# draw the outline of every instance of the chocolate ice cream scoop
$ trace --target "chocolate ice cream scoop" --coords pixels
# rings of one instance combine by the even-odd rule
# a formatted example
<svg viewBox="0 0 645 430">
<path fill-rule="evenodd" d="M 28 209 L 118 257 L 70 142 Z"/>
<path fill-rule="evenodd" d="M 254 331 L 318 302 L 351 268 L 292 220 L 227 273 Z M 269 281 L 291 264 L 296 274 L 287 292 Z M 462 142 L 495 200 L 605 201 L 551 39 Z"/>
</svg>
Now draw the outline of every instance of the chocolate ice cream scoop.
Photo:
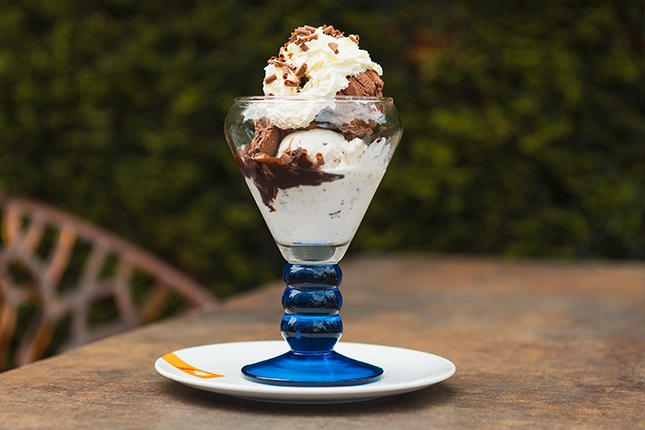
<svg viewBox="0 0 645 430">
<path fill-rule="evenodd" d="M 263 118 L 254 122 L 255 128 L 255 134 L 250 147 L 249 154 L 265 154 L 271 157 L 275 157 L 277 155 L 277 151 L 281 141 L 287 133 L 283 130 L 277 127 L 270 125 L 267 119 Z"/>
<path fill-rule="evenodd" d="M 349 83 L 347 87 L 337 93 L 337 95 L 354 96 L 369 96 L 382 97 L 384 84 L 382 80 L 376 72 L 372 70 L 368 70 L 355 76 L 351 76 L 347 78 Z"/>
</svg>

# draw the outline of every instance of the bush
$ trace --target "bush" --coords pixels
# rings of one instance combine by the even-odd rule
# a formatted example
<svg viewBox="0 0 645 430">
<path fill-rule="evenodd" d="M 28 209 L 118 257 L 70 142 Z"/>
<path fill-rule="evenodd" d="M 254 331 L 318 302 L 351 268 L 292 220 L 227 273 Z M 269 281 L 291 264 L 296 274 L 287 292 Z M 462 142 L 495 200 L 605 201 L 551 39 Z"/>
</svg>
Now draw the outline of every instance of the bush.
<svg viewBox="0 0 645 430">
<path fill-rule="evenodd" d="M 461 1 L 324 1 L 295 7 L 293 2 L 218 1 L 142 2 L 131 0 L 0 0 L 0 192 L 21 194 L 56 205 L 102 225 L 175 264 L 223 296 L 275 278 L 284 264 L 249 194 L 223 137 L 222 123 L 234 96 L 260 94 L 264 64 L 299 24 L 328 24 L 361 36 L 361 44 L 384 69 L 385 93 L 395 99 L 406 128 L 401 146 L 350 250 L 403 250 L 497 254 L 505 256 L 642 259 L 645 255 L 645 102 L 642 25 L 643 5 L 633 1 L 567 2 Z"/>
</svg>

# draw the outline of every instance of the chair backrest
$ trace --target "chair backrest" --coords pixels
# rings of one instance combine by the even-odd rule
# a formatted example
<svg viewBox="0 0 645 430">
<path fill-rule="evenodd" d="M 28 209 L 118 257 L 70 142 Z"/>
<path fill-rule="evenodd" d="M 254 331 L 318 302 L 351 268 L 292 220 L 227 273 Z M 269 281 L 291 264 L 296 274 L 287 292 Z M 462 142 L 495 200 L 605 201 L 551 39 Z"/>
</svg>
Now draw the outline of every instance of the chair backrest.
<svg viewBox="0 0 645 430">
<path fill-rule="evenodd" d="M 87 343 L 157 319 L 164 314 L 173 313 L 191 307 L 217 307 L 217 298 L 186 275 L 140 248 L 90 223 L 68 213 L 34 201 L 5 195 L 0 197 L 0 213 L 2 217 L 2 242 L 0 246 L 0 370 L 29 363 L 42 357 Z"/>
</svg>

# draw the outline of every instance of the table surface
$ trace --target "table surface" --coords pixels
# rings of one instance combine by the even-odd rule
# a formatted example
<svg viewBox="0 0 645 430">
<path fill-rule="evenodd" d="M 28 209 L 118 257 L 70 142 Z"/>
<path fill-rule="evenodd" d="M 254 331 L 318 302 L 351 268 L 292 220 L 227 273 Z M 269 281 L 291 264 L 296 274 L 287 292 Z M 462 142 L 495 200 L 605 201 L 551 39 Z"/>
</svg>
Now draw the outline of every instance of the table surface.
<svg viewBox="0 0 645 430">
<path fill-rule="evenodd" d="M 454 361 L 458 370 L 451 379 L 416 392 L 361 403 L 338 405 L 276 405 L 240 400 L 187 387 L 158 375 L 152 365 L 157 358 L 167 352 L 191 346 L 234 341 L 279 339 L 280 301 L 283 285 L 276 283 L 230 299 L 220 308 L 191 314 L 124 333 L 40 362 L 0 374 L 0 428 L 208 428 L 229 429 L 252 428 L 448 428 L 580 428 L 645 429 L 645 263 L 587 262 L 580 263 L 507 261 L 497 259 L 408 255 L 377 255 L 350 258 L 342 264 L 344 341 L 390 345 L 431 352 Z"/>
</svg>

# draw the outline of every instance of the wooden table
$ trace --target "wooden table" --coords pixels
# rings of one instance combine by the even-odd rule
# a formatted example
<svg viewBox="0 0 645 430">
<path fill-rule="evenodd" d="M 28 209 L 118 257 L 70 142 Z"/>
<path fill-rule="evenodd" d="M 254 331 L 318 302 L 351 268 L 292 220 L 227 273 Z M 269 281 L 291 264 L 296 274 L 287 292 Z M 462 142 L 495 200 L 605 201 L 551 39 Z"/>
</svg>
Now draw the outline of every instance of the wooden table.
<svg viewBox="0 0 645 430">
<path fill-rule="evenodd" d="M 391 345 L 427 351 L 446 357 L 457 365 L 457 373 L 448 380 L 418 392 L 361 403 L 330 406 L 287 406 L 250 402 L 188 388 L 158 375 L 152 366 L 156 358 L 172 350 L 203 344 L 260 339 L 279 339 L 278 324 L 282 314 L 279 301 L 283 286 L 277 283 L 230 300 L 220 309 L 192 314 L 109 338 L 86 347 L 0 375 L 0 428 L 173 428 L 261 429 L 324 428 L 406 429 L 449 428 L 645 429 L 645 264 L 636 263 L 607 263 L 510 262 L 493 259 L 404 255 L 355 257 L 344 262 L 344 340 Z"/>
</svg>

